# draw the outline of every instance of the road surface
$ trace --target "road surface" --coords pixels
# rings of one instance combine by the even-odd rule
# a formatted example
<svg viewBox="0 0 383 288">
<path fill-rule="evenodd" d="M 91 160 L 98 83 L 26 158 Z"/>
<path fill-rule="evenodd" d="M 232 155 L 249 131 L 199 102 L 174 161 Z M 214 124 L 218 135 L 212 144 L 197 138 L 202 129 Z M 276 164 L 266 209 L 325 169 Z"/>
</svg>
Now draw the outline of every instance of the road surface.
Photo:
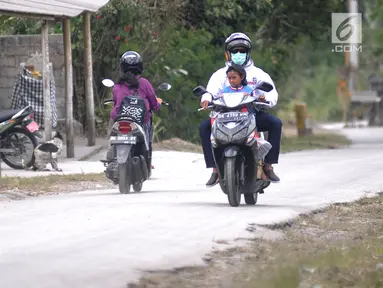
<svg viewBox="0 0 383 288">
<path fill-rule="evenodd" d="M 383 128 L 348 130 L 348 134 L 357 141 L 355 146 L 343 150 L 309 151 L 282 155 L 276 170 L 283 182 L 269 186 L 264 195 L 260 195 L 257 206 L 232 208 L 228 205 L 226 197 L 217 187 L 206 189 L 204 185 L 211 171 L 206 170 L 201 155 L 170 152 L 158 152 L 154 154 L 156 167 L 153 180 L 144 183 L 143 192 L 129 195 L 119 195 L 117 190 L 91 191 L 35 198 L 19 201 L 1 203 L 0 224 L 0 287 L 5 288 L 85 288 L 126 287 L 127 282 L 136 281 L 144 269 L 161 269 L 202 263 L 201 257 L 215 246 L 220 246 L 215 241 L 252 236 L 246 229 L 249 223 L 266 224 L 286 220 L 299 214 L 333 202 L 352 201 L 362 196 L 380 191 L 383 183 Z"/>
</svg>

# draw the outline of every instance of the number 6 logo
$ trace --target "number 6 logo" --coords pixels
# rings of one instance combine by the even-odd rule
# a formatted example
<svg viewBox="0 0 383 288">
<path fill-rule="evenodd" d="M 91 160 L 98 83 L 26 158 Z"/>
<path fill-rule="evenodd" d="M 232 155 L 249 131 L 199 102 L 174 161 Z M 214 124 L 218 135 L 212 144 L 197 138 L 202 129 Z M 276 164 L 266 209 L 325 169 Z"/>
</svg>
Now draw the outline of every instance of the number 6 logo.
<svg viewBox="0 0 383 288">
<path fill-rule="evenodd" d="M 345 41 L 349 39 L 353 33 L 355 28 L 349 23 L 351 20 L 352 19 L 358 17 L 355 15 L 347 18 L 343 21 L 340 24 L 336 30 L 336 34 L 337 38 L 341 41 Z M 342 38 L 341 33 L 348 28 L 349 28 L 349 32 L 344 36 Z"/>
<path fill-rule="evenodd" d="M 332 43 L 353 44 L 362 43 L 362 18 L 361 13 L 332 13 L 331 22 L 332 20 Z M 352 41 L 349 40 L 352 39 Z"/>
</svg>

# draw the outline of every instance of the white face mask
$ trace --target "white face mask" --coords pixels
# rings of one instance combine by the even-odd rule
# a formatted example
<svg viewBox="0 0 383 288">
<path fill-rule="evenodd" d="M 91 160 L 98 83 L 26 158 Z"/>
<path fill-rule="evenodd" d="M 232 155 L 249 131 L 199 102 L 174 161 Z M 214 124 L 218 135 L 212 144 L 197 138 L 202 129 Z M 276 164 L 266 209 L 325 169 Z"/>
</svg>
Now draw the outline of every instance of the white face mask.
<svg viewBox="0 0 383 288">
<path fill-rule="evenodd" d="M 238 65 L 243 65 L 245 62 L 247 58 L 247 53 L 240 53 L 238 52 L 234 54 L 232 52 L 231 55 L 231 59 L 233 62 L 234 63 Z"/>
</svg>

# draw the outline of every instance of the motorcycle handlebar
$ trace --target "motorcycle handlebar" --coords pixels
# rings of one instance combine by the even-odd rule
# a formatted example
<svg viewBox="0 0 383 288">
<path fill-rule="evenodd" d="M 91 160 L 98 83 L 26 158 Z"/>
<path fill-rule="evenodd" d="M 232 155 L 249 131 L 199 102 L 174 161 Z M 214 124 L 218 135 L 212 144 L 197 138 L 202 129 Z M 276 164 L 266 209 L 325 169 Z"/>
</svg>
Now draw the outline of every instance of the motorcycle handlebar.
<svg viewBox="0 0 383 288">
<path fill-rule="evenodd" d="M 104 106 L 105 105 L 109 104 L 113 104 L 113 99 L 107 99 L 103 101 Z M 167 106 L 171 105 L 168 103 L 170 102 L 167 102 L 163 100 L 162 103 L 163 104 Z"/>
<path fill-rule="evenodd" d="M 252 102 L 253 104 L 258 105 L 266 106 L 270 106 L 270 102 L 268 101 L 256 101 Z M 196 111 L 201 111 L 214 108 L 215 107 L 217 106 L 213 104 L 214 105 L 209 105 L 206 109 L 202 108 L 200 108 Z"/>
<path fill-rule="evenodd" d="M 167 106 L 169 106 L 169 102 L 165 102 L 163 99 L 162 104 L 163 104 Z"/>
</svg>

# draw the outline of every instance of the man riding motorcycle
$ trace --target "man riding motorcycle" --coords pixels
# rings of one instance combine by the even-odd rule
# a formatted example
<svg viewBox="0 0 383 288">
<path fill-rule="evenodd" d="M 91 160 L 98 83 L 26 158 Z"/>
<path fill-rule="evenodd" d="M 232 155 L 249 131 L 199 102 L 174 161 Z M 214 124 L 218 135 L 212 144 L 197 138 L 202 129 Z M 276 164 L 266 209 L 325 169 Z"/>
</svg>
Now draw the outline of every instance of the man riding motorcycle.
<svg viewBox="0 0 383 288">
<path fill-rule="evenodd" d="M 260 68 L 254 66 L 253 60 L 251 58 L 252 43 L 248 36 L 243 33 L 238 32 L 232 34 L 226 39 L 225 44 L 226 66 L 213 73 L 209 80 L 206 90 L 214 95 L 220 94 L 225 86 L 229 85 L 226 73 L 228 67 L 233 63 L 243 66 L 246 71 L 248 85 L 253 89 L 259 81 L 264 81 L 270 83 L 274 89 L 261 95 L 258 95 L 258 99 L 270 102 L 270 107 L 276 106 L 278 99 L 278 93 L 270 76 Z M 279 178 L 274 172 L 272 164 L 277 164 L 279 158 L 281 134 L 282 134 L 282 123 L 280 119 L 263 111 L 256 112 L 256 120 L 258 131 L 268 131 L 268 141 L 273 146 L 265 158 L 264 170 L 271 182 L 280 182 Z M 210 118 L 200 124 L 200 135 L 206 166 L 208 168 L 214 168 L 211 177 L 206 184 L 207 187 L 211 187 L 217 184 L 219 179 L 213 156 L 210 138 L 211 134 Z M 208 104 L 212 101 L 212 97 L 209 93 L 205 93 L 201 98 L 201 107 L 207 110 Z"/>
</svg>

